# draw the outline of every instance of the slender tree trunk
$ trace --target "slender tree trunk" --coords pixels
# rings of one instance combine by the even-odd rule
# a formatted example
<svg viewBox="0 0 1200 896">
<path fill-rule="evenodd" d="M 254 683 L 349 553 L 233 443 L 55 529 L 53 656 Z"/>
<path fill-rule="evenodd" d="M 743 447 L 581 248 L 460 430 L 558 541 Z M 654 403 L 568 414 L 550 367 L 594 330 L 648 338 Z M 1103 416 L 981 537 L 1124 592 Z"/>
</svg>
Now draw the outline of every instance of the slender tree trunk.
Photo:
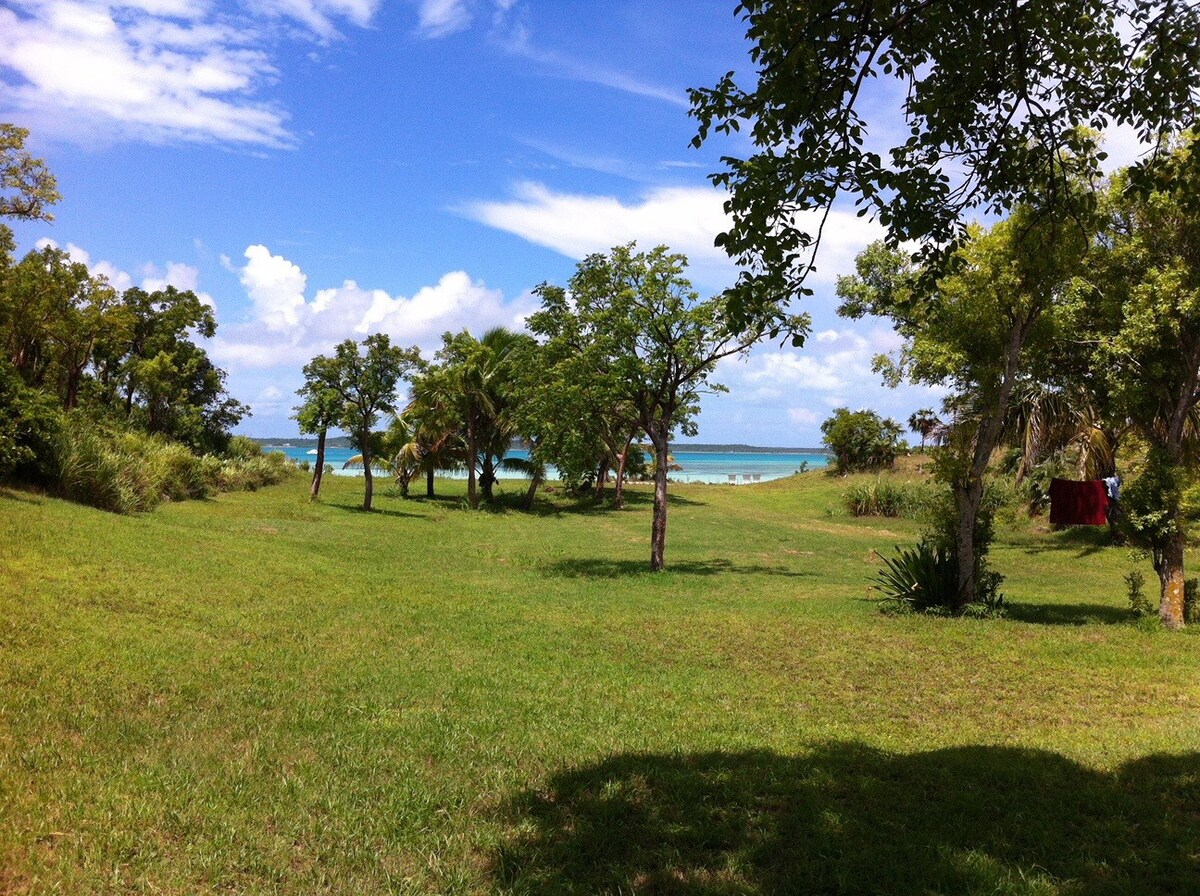
<svg viewBox="0 0 1200 896">
<path fill-rule="evenodd" d="M 651 547 L 651 570 L 656 571 L 663 570 L 665 563 L 665 547 L 667 527 L 668 499 L 667 486 L 669 449 L 668 434 L 665 427 L 657 427 L 649 434 L 655 450 L 655 471 Z"/>
<path fill-rule="evenodd" d="M 536 493 L 542 482 L 542 477 L 540 472 L 534 472 L 528 489 L 523 502 L 523 509 L 527 511 L 531 510 L 534 504 Z"/>
<path fill-rule="evenodd" d="M 364 469 L 365 486 L 363 507 L 364 511 L 372 511 L 373 486 L 372 461 L 369 450 L 369 443 L 370 435 L 369 431 L 363 431 L 360 442 L 363 447 L 362 453 Z"/>
<path fill-rule="evenodd" d="M 598 466 L 594 494 L 594 500 L 599 502 L 603 499 L 604 487 L 607 480 L 610 467 L 608 461 L 604 460 Z"/>
<path fill-rule="evenodd" d="M 618 467 L 615 478 L 614 508 L 621 509 L 624 507 L 624 488 L 629 444 L 628 442 L 618 456 Z"/>
<path fill-rule="evenodd" d="M 479 502 L 477 491 L 477 460 L 478 462 L 475 426 L 469 422 L 467 429 L 467 440 L 468 494 L 469 506 L 473 509 L 478 509 Z"/>
<path fill-rule="evenodd" d="M 1184 627 L 1184 604 L 1185 588 L 1184 570 L 1185 534 L 1177 527 L 1175 532 L 1164 546 L 1160 554 L 1155 557 L 1155 568 L 1161 585 L 1160 617 L 1164 625 L 1172 630 Z"/>
<path fill-rule="evenodd" d="M 954 484 L 952 488 L 957 512 L 956 532 L 957 582 L 957 597 L 955 611 L 960 611 L 975 598 L 977 586 L 976 541 L 976 524 L 982 502 L 985 481 L 982 476 L 969 478 L 964 482 Z"/>
<path fill-rule="evenodd" d="M 317 500 L 322 482 L 325 463 L 325 454 L 327 429 L 323 426 L 318 433 L 318 440 L 315 471 L 314 471 L 310 493 L 310 500 Z"/>
<path fill-rule="evenodd" d="M 494 491 L 493 486 L 496 480 L 495 472 L 495 468 L 492 457 L 490 454 L 485 455 L 482 467 L 481 488 L 483 499 L 490 503 L 494 500 Z"/>
<path fill-rule="evenodd" d="M 435 478 L 435 473 L 434 468 L 431 466 L 426 469 L 426 494 L 427 498 L 435 498 L 435 486 L 434 482 Z"/>
<path fill-rule="evenodd" d="M 976 432 L 969 466 L 962 478 L 951 483 L 957 511 L 956 532 L 957 588 L 955 611 L 960 611 L 976 598 L 979 568 L 976 539 L 977 519 L 982 506 L 987 468 L 993 452 L 998 445 L 1013 386 L 1020 367 L 1020 358 L 1025 336 L 1041 311 L 1033 311 L 1022 321 L 1014 325 L 1010 333 L 1005 355 L 1005 367 L 990 410 L 980 421 Z"/>
</svg>

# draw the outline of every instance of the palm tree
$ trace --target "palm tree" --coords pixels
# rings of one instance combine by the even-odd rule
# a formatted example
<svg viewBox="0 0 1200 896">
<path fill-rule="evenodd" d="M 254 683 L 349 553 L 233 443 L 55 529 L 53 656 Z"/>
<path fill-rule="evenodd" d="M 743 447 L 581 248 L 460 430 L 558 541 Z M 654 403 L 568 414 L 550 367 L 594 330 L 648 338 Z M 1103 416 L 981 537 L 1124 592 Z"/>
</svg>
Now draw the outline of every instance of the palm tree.
<svg viewBox="0 0 1200 896">
<path fill-rule="evenodd" d="M 423 376 L 420 389 L 413 390 L 430 408 L 436 408 L 440 419 L 445 423 L 453 422 L 465 443 L 468 480 L 468 500 L 473 509 L 478 509 L 480 488 L 485 499 L 491 500 L 498 467 L 515 433 L 508 410 L 513 384 L 513 367 L 522 346 L 533 343 L 531 337 L 498 326 L 477 339 L 465 330 L 457 334 L 447 334 L 437 356 L 441 363 Z"/>
<path fill-rule="evenodd" d="M 933 409 L 929 408 L 923 408 L 913 413 L 908 420 L 909 429 L 921 435 L 920 452 L 924 453 L 928 436 L 943 425 L 941 421 Z"/>
</svg>

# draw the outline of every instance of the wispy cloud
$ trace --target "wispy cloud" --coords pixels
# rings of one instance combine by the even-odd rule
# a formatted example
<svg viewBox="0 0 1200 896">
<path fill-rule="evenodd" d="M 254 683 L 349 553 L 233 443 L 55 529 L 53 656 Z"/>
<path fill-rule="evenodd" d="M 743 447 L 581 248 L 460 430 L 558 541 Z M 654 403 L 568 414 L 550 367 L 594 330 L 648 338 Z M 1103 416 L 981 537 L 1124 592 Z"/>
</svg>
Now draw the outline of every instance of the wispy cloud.
<svg viewBox="0 0 1200 896">
<path fill-rule="evenodd" d="M 467 0 L 421 0 L 418 6 L 418 29 L 421 36 L 434 39 L 444 37 L 466 29 L 470 26 L 474 18 Z"/>
<path fill-rule="evenodd" d="M 660 187 L 645 191 L 637 201 L 629 202 L 612 196 L 559 193 L 539 183 L 518 183 L 510 200 L 475 202 L 460 210 L 469 217 L 575 259 L 635 240 L 645 249 L 662 244 L 689 257 L 691 277 L 701 286 L 717 290 L 732 284 L 738 270 L 726 254 L 713 243 L 718 234 L 729 229 L 731 222 L 724 210 L 725 193 L 712 187 Z M 883 232 L 879 226 L 848 212 L 834 212 L 826 226 L 814 281 L 831 284 L 836 275 L 852 272 L 854 256 Z"/>
<path fill-rule="evenodd" d="M 590 59 L 575 57 L 534 46 L 526 29 L 522 29 L 509 36 L 504 48 L 512 54 L 540 65 L 558 77 L 599 85 L 627 93 L 667 103 L 685 110 L 690 105 L 684 89 L 677 89 L 654 83 Z"/>
<path fill-rule="evenodd" d="M 209 3 L 186 0 L 66 0 L 19 0 L 0 13 L 0 114 L 18 114 L 42 133 L 70 139 L 132 139 L 156 142 L 216 142 L 273 147 L 289 147 L 297 141 L 287 126 L 287 111 L 262 96 L 262 90 L 280 77 L 270 52 L 278 36 L 272 24 L 286 21 L 289 35 L 322 41 L 337 37 L 335 21 L 343 19 L 359 26 L 369 24 L 379 0 L 248 0 L 240 12 L 222 13 Z"/>
</svg>

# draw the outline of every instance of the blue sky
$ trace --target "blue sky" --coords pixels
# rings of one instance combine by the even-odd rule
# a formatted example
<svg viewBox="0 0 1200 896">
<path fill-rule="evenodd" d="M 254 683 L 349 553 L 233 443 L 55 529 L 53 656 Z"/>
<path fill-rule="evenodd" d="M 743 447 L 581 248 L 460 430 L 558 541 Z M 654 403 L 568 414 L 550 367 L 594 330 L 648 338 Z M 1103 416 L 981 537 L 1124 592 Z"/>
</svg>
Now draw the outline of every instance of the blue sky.
<svg viewBox="0 0 1200 896">
<path fill-rule="evenodd" d="M 688 146 L 696 127 L 687 114 L 686 87 L 712 85 L 726 70 L 749 71 L 742 26 L 730 0 L 671 2 L 539 2 L 535 0 L 125 0 L 8 0 L 0 10 L 0 118 L 31 128 L 31 148 L 56 172 L 63 197 L 54 222 L 16 226 L 21 251 L 51 239 L 121 286 L 170 284 L 197 291 L 215 306 L 220 330 L 207 349 L 228 374 L 229 391 L 254 409 L 239 430 L 264 437 L 296 435 L 290 416 L 303 363 L 344 339 L 384 330 L 397 342 L 434 349 L 442 331 L 516 325 L 536 306 L 529 291 L 541 281 L 565 283 L 582 255 L 634 240 L 647 249 L 662 242 L 691 258 L 690 276 L 701 293 L 716 293 L 737 273 L 711 241 L 724 226 L 722 195 L 707 180 L 723 153 L 746 154 L 742 139 L 715 138 L 700 151 Z M 717 379 L 732 391 L 704 400 L 700 441 L 802 446 L 819 444 L 819 424 L 835 406 L 871 407 L 900 420 L 937 399 L 925 389 L 883 387 L 869 369 L 873 355 L 898 347 L 886 323 L 840 321 L 831 285 L 879 230 L 847 213 L 828 227 L 811 298 L 800 307 L 814 315 L 814 333 L 802 350 L 762 344 L 745 360 L 722 363 Z"/>
</svg>

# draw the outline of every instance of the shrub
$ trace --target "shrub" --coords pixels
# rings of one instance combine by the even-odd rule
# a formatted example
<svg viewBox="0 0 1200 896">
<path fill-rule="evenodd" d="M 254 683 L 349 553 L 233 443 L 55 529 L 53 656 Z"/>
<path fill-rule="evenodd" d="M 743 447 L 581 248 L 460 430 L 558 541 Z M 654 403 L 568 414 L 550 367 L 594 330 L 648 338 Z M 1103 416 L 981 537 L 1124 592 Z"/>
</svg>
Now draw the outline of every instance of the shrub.
<svg viewBox="0 0 1200 896">
<path fill-rule="evenodd" d="M 279 453 L 224 460 L 212 455 L 199 457 L 184 445 L 138 431 L 113 431 L 80 415 L 69 414 L 54 447 L 54 464 L 58 472 L 55 488 L 65 498 L 115 513 L 133 513 L 151 510 L 163 500 L 182 500 L 206 497 L 220 490 L 228 491 L 257 488 L 282 481 L 294 469 L 285 456 Z"/>
<path fill-rule="evenodd" d="M 884 479 L 877 479 L 872 482 L 855 484 L 845 493 L 844 500 L 847 510 L 854 516 L 915 517 L 923 512 L 929 500 L 929 489 L 923 485 L 903 483 L 894 483 Z"/>
<path fill-rule="evenodd" d="M 850 411 L 846 408 L 837 408 L 833 415 L 822 423 L 823 440 L 835 457 L 835 471 L 840 474 L 857 471 L 869 471 L 892 467 L 900 447 L 901 428 L 895 421 L 882 418 L 871 410 Z"/>
<path fill-rule="evenodd" d="M 241 435 L 235 435 L 230 438 L 228 446 L 224 453 L 227 457 L 237 460 L 249 460 L 255 458 L 262 457 L 264 453 L 261 444 L 251 438 Z"/>
<path fill-rule="evenodd" d="M 953 607 L 956 591 L 955 566 L 948 550 L 923 540 L 913 549 L 896 548 L 897 556 L 883 559 L 884 568 L 878 573 L 874 587 L 882 593 L 881 603 L 888 609 L 924 611 L 937 610 L 948 611 Z"/>
<path fill-rule="evenodd" d="M 1149 616 L 1154 613 L 1154 607 L 1144 590 L 1145 578 L 1144 574 L 1138 570 L 1132 570 L 1124 578 L 1126 586 L 1130 609 L 1135 617 L 1140 618 Z"/>
</svg>

